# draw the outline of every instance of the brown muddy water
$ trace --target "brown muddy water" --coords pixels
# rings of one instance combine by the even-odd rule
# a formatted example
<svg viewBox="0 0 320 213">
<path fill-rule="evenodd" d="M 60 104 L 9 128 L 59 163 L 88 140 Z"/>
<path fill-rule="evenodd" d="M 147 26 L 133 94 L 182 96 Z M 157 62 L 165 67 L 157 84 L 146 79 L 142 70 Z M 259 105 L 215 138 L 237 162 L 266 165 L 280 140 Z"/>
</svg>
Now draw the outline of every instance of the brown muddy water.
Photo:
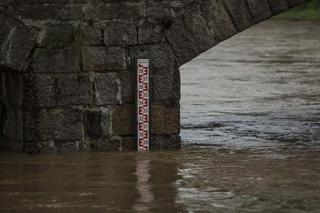
<svg viewBox="0 0 320 213">
<path fill-rule="evenodd" d="M 179 151 L 142 153 L 87 153 L 52 155 L 36 155 L 5 153 L 0 153 L 0 212 L 63 212 L 231 212 L 320 212 L 320 23 L 276 21 L 263 23 L 221 44 L 182 67 L 181 134 L 185 146 Z"/>
</svg>

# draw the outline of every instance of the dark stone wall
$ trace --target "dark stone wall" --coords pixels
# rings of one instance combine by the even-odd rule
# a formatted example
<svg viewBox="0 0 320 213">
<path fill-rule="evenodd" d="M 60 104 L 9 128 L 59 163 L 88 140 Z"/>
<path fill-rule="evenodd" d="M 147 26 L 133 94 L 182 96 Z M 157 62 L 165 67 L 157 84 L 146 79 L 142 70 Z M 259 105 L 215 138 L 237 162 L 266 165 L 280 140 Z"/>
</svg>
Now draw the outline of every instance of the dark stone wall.
<svg viewBox="0 0 320 213">
<path fill-rule="evenodd" d="M 176 148 L 180 146 L 180 104 L 180 78 L 179 67 L 213 46 L 239 32 L 274 15 L 304 2 L 303 0 L 23 0 L 1 0 L 0 5 L 0 37 L 1 115 L 0 146 L 27 152 L 39 152 L 84 151 L 132 150 L 136 149 L 135 134 L 135 63 L 137 58 L 149 58 L 151 62 L 151 149 Z"/>
<path fill-rule="evenodd" d="M 22 150 L 23 140 L 23 109 L 22 104 L 23 90 L 23 86 L 22 77 L 19 72 L 5 68 L 0 68 L 1 72 L 0 73 L 0 126 L 0 147 L 7 149 Z"/>
</svg>

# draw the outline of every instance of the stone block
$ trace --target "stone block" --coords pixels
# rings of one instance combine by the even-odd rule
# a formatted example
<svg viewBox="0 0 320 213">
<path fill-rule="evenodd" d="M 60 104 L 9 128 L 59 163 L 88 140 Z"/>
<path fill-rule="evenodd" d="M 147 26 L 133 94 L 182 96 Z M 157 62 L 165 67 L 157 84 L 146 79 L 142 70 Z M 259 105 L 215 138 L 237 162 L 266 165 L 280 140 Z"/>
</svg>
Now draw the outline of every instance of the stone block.
<svg viewBox="0 0 320 213">
<path fill-rule="evenodd" d="M 24 102 L 25 106 L 30 107 L 52 107 L 56 106 L 77 105 L 88 105 L 92 103 L 93 98 L 92 85 L 88 74 L 78 74 L 80 75 L 74 74 L 65 75 L 63 74 L 56 75 L 42 74 L 37 74 L 31 75 L 25 74 L 23 80 L 24 78 Z"/>
<path fill-rule="evenodd" d="M 93 143 L 93 150 L 98 151 L 136 151 L 137 149 L 137 145 L 135 137 L 119 136 L 113 136 L 110 138 L 105 138 Z"/>
<path fill-rule="evenodd" d="M 164 150 L 173 149 L 177 149 L 181 147 L 181 139 L 179 135 L 152 135 L 151 138 L 150 145 L 150 149 L 153 150 Z"/>
<path fill-rule="evenodd" d="M 81 150 L 79 144 L 80 146 L 80 142 L 78 141 L 60 141 L 55 143 L 57 151 L 55 152 L 60 153 L 68 153 L 79 152 Z"/>
<path fill-rule="evenodd" d="M 136 134 L 136 128 L 135 109 L 136 109 L 135 105 L 125 105 L 121 106 L 117 106 L 113 107 L 111 118 L 112 128 L 112 133 L 113 135 L 126 136 L 131 136 Z"/>
<path fill-rule="evenodd" d="M 3 69 L 0 72 L 1 77 L 1 81 L 0 85 L 1 95 L 0 99 L 9 107 L 13 107 L 22 106 L 23 102 L 23 95 L 24 97 L 23 90 L 23 83 L 22 74 L 19 72 L 11 70 Z"/>
<path fill-rule="evenodd" d="M 79 39 L 80 35 L 78 31 L 74 25 L 70 23 L 61 23 L 57 24 L 53 23 L 49 23 L 45 25 L 44 26 L 41 32 L 38 37 L 38 44 L 40 47 L 55 48 L 59 48 L 61 49 L 65 47 L 75 46 L 78 41 L 77 39 Z"/>
<path fill-rule="evenodd" d="M 30 65 L 31 70 L 32 69 L 33 73 L 49 73 L 47 74 L 75 73 L 80 72 L 80 59 L 77 54 L 76 50 L 74 48 L 60 49 L 56 49 L 38 48 L 36 50 Z"/>
<path fill-rule="evenodd" d="M 116 73 L 97 73 L 95 74 L 94 75 L 94 87 L 95 85 L 94 95 L 96 100 L 96 104 L 101 105 L 105 105 L 116 104 L 120 102 L 121 102 L 121 94 L 120 81 Z"/>
<path fill-rule="evenodd" d="M 49 141 L 44 141 L 40 142 L 37 144 L 27 143 L 29 147 L 25 147 L 28 149 L 32 152 L 51 153 L 49 154 L 56 153 L 67 153 L 76 152 L 87 151 L 85 152 L 92 151 L 96 151 L 90 147 L 90 143 L 85 141 L 59 141 L 47 140 Z M 32 150 L 36 150 L 37 151 L 32 151 Z"/>
<path fill-rule="evenodd" d="M 88 22 L 84 22 L 86 23 L 82 23 L 80 27 L 81 29 L 81 44 L 87 46 L 100 46 L 104 45 L 104 36 L 103 32 L 104 26 L 99 22 L 92 22 L 94 23 Z"/>
<path fill-rule="evenodd" d="M 122 71 L 124 72 L 119 72 L 118 75 L 120 79 L 121 95 L 121 101 L 124 103 L 131 103 L 131 104 L 135 102 L 135 95 L 136 77 L 136 73 L 128 71 Z"/>
<path fill-rule="evenodd" d="M 152 74 L 160 74 L 164 75 L 169 74 L 173 72 L 174 68 L 178 66 L 177 63 L 176 58 L 170 46 L 166 44 L 157 44 L 155 45 L 144 45 L 130 48 L 129 53 L 131 61 L 132 69 L 135 73 L 136 71 L 136 60 L 139 59 L 143 59 L 145 58 L 150 60 L 150 69 Z"/>
<path fill-rule="evenodd" d="M 22 108 L 16 108 L 8 106 L 6 108 L 6 115 L 4 116 L 2 115 L 1 117 L 6 119 L 0 122 L 2 122 L 2 128 L 1 130 L 5 138 L 12 141 L 21 142 L 23 141 L 23 113 Z M 6 147 L 10 147 L 10 144 L 6 144 Z"/>
<path fill-rule="evenodd" d="M 169 75 L 154 75 L 153 78 L 153 94 L 152 99 L 153 103 L 157 103 L 168 104 L 174 103 L 180 100 L 180 76 L 179 69 L 175 69 L 173 73 Z"/>
<path fill-rule="evenodd" d="M 84 113 L 84 126 L 85 130 L 86 138 L 90 140 L 97 140 L 105 138 L 109 136 L 110 132 L 110 119 L 109 110 L 106 108 L 100 107 L 102 108 L 86 109 Z"/>
<path fill-rule="evenodd" d="M 82 20 L 86 18 L 86 10 L 84 9 L 87 2 L 88 1 L 77 1 L 80 3 L 76 3 L 76 1 L 71 2 L 73 3 L 67 2 L 65 3 L 67 4 L 60 4 L 62 3 L 60 0 L 59 5 L 60 3 L 59 19 L 63 20 L 64 21 L 75 21 Z"/>
<path fill-rule="evenodd" d="M 267 19 L 268 18 L 272 16 L 272 12 L 269 5 L 269 0 L 247 0 L 248 2 L 249 7 L 252 14 L 255 22 L 257 23 Z"/>
<path fill-rule="evenodd" d="M 173 23 L 166 32 L 166 36 L 178 59 L 180 66 L 191 60 L 203 52 L 216 45 L 218 42 L 230 37 L 236 33 L 232 20 L 228 12 L 221 1 L 205 1 L 200 4 L 189 8 L 182 17 L 174 19 Z"/>
<path fill-rule="evenodd" d="M 12 25 L 9 21 L 7 17 L 1 14 L 0 17 L 0 46 L 2 47 L 3 45 L 6 41 L 9 36 L 9 35 L 12 30 L 14 26 L 12 26 Z"/>
<path fill-rule="evenodd" d="M 183 16 L 183 23 L 185 27 L 185 30 L 189 31 L 189 32 L 194 40 L 194 47 L 198 49 L 197 50 L 198 54 L 199 54 L 218 44 L 218 37 L 216 32 L 214 28 L 208 26 L 208 22 L 211 22 L 212 18 L 208 18 L 206 17 L 210 14 L 207 13 L 208 8 L 204 8 L 204 5 L 199 5 L 198 7 L 194 7 L 193 9 L 189 11 L 189 15 L 185 16 Z"/>
<path fill-rule="evenodd" d="M 21 1 L 13 0 L 15 1 L 11 2 L 11 7 L 6 7 L 6 12 L 17 17 L 21 20 L 31 21 L 41 21 L 51 19 L 56 19 L 56 20 L 60 18 L 60 12 L 61 6 L 62 8 L 64 4 L 52 4 L 43 2 L 43 3 L 36 2 L 32 2 Z M 33 1 L 35 0 L 30 0 Z"/>
<path fill-rule="evenodd" d="M 120 151 L 136 151 L 137 149 L 137 142 L 135 137 L 122 137 L 120 143 Z"/>
<path fill-rule="evenodd" d="M 120 22 L 110 22 L 105 24 L 103 31 L 104 35 L 104 41 L 105 45 L 109 46 L 112 45 L 126 46 L 131 45 L 135 45 L 137 42 L 137 30 L 135 25 L 133 24 L 126 23 Z"/>
<path fill-rule="evenodd" d="M 126 61 L 127 61 L 126 57 L 125 50 L 119 47 L 101 47 L 89 46 L 85 46 L 82 51 L 83 69 L 86 71 L 110 71 L 125 70 L 126 68 Z"/>
<path fill-rule="evenodd" d="M 23 105 L 26 107 L 43 107 L 41 106 L 51 107 L 55 106 L 58 103 L 56 95 L 56 87 L 54 78 L 48 75 L 32 75 L 24 74 L 23 77 L 23 94 L 24 92 Z"/>
<path fill-rule="evenodd" d="M 35 142 L 52 140 L 55 141 L 74 141 L 83 139 L 83 115 L 81 110 L 72 108 L 65 108 L 61 109 L 41 109 L 37 111 L 33 111 L 29 112 L 28 111 L 24 112 L 24 120 L 23 124 L 24 128 L 24 140 L 27 142 Z"/>
<path fill-rule="evenodd" d="M 146 9 L 146 17 L 148 17 L 148 20 L 152 21 L 154 23 L 159 23 L 164 19 L 171 18 L 172 16 L 172 8 L 167 1 L 166 3 L 160 2 L 152 2 Z"/>
<path fill-rule="evenodd" d="M 197 42 L 193 37 L 192 32 L 191 32 L 185 28 L 185 26 L 183 18 L 179 18 L 175 19 L 172 25 L 166 32 L 166 36 L 170 45 L 172 48 L 177 58 L 179 65 L 180 66 L 181 66 L 191 60 L 196 56 L 200 54 L 201 52 L 198 48 L 196 44 Z"/>
<path fill-rule="evenodd" d="M 58 147 L 56 146 L 56 142 L 52 140 L 48 140 L 50 141 L 43 141 L 43 142 L 39 144 L 40 150 L 41 148 L 41 153 L 58 153 Z"/>
<path fill-rule="evenodd" d="M 230 12 L 233 21 L 237 30 L 238 31 L 242 31 L 251 26 L 255 24 L 254 19 L 254 18 L 251 13 L 247 3 L 246 0 L 225 0 L 226 7 L 227 7 L 229 12 Z"/>
<path fill-rule="evenodd" d="M 109 138 L 103 138 L 105 139 L 101 139 L 96 142 L 92 143 L 93 146 L 92 147 L 94 151 L 120 151 L 121 141 L 119 140 L 113 140 Z"/>
<path fill-rule="evenodd" d="M 156 24 L 146 21 L 145 21 L 139 26 L 138 31 L 139 44 L 153 44 L 163 42 L 165 42 L 164 26 L 160 23 L 161 24 Z"/>
<path fill-rule="evenodd" d="M 207 22 L 208 26 L 214 30 L 217 38 L 216 38 L 218 42 L 220 42 L 232 36 L 237 33 L 236 27 L 233 22 L 228 11 L 224 5 L 221 1 L 214 1 L 213 3 L 211 2 L 212 3 L 207 2 L 207 3 L 203 5 L 202 10 L 204 11 L 203 13 Z"/>
<path fill-rule="evenodd" d="M 76 75 L 73 74 L 69 75 L 59 75 L 55 78 L 54 83 L 56 86 L 55 91 L 56 89 L 57 104 L 61 106 L 72 105 L 88 105 L 92 103 L 93 96 L 92 85 L 89 75 L 85 74 L 80 74 Z"/>
<path fill-rule="evenodd" d="M 35 38 L 36 30 L 27 27 L 16 21 L 11 19 L 4 15 L 0 14 L 0 25 L 1 23 L 0 32 L 1 30 L 0 37 L 0 65 L 17 71 L 22 71 L 25 67 L 28 59 L 32 51 L 35 46 Z"/>
<path fill-rule="evenodd" d="M 124 22 L 138 22 L 138 21 L 143 15 L 143 6 L 144 2 L 140 0 L 131 0 L 129 1 L 115 1 L 106 3 L 105 1 L 95 2 L 89 2 L 86 6 L 85 17 L 83 17 L 87 20 L 105 20 L 109 21 L 116 20 L 120 20 Z"/>
<path fill-rule="evenodd" d="M 270 6 L 271 9 L 273 14 L 278 14 L 282 12 L 287 10 L 288 8 L 288 6 L 286 0 L 269 0 Z"/>
<path fill-rule="evenodd" d="M 180 108 L 179 104 L 175 104 L 177 105 L 168 106 L 162 105 L 151 105 L 151 134 L 160 135 L 180 134 Z"/>
</svg>

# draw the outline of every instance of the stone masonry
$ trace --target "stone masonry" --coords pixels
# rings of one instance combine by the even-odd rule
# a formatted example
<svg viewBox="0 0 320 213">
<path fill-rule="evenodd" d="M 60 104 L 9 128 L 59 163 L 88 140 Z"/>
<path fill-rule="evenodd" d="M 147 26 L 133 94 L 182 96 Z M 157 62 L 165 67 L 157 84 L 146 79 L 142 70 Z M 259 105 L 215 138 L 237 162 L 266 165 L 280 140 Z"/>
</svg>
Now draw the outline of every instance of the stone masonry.
<svg viewBox="0 0 320 213">
<path fill-rule="evenodd" d="M 304 0 L 22 0 L 0 0 L 0 147 L 13 150 L 28 152 L 42 152 L 87 151 L 136 150 L 135 132 L 135 92 L 136 58 L 149 58 L 151 63 L 151 149 L 180 148 L 180 119 L 179 115 L 180 85 L 179 67 L 213 46 L 241 31 L 272 16 L 304 2 Z"/>
</svg>

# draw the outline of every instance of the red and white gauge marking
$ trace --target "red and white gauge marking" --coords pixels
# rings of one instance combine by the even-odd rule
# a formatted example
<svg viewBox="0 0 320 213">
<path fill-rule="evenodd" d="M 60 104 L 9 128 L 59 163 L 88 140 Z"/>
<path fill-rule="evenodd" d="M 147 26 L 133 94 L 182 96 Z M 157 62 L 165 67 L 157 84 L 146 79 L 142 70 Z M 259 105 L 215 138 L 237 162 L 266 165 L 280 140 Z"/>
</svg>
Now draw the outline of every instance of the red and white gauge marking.
<svg viewBox="0 0 320 213">
<path fill-rule="evenodd" d="M 137 133 L 138 151 L 148 151 L 149 149 L 149 141 L 150 137 L 149 132 L 149 60 L 147 59 L 138 59 L 137 64 Z"/>
</svg>

